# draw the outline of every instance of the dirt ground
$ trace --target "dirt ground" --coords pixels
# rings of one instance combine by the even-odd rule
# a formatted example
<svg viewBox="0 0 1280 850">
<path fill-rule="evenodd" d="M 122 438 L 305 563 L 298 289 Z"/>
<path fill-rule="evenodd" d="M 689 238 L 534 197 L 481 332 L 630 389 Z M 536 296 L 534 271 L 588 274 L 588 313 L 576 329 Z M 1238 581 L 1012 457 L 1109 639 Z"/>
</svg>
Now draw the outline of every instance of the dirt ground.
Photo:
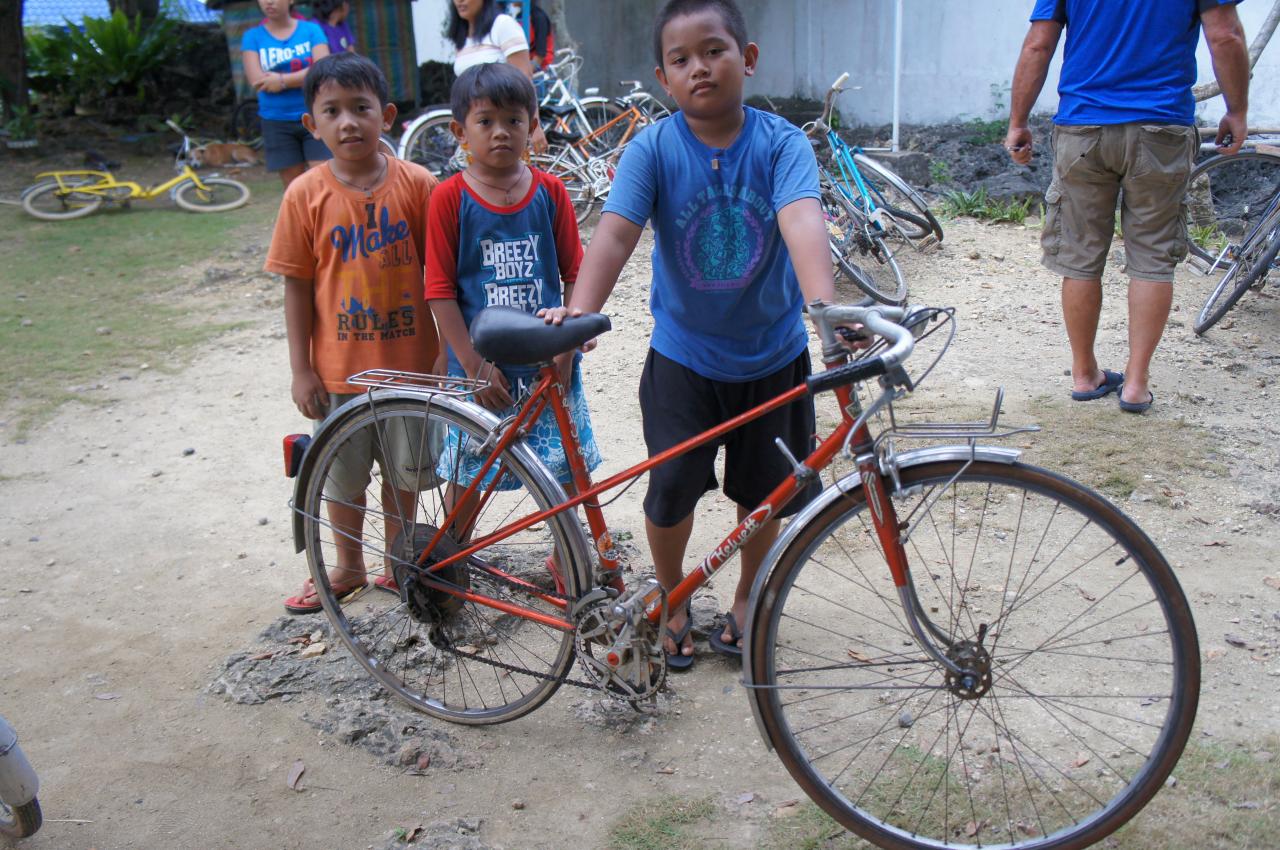
<svg viewBox="0 0 1280 850">
<path fill-rule="evenodd" d="M 606 847 L 609 825 L 635 804 L 672 794 L 713 800 L 716 847 L 753 847 L 762 841 L 776 812 L 802 795 L 758 737 L 736 671 L 701 643 L 694 673 L 673 680 L 665 710 L 650 719 L 602 712 L 591 693 L 567 687 L 534 715 L 501 727 L 472 729 L 419 721 L 460 756 L 449 766 L 414 775 L 304 720 L 325 710 L 322 697 L 305 693 L 245 706 L 208 690 L 229 655 L 253 647 L 305 575 L 304 558 L 293 551 L 279 445 L 283 434 L 309 429 L 290 403 L 279 286 L 251 256 L 215 262 L 226 277 L 187 268 L 192 284 L 180 293 L 195 310 L 228 303 L 251 325 L 217 340 L 177 375 L 140 362 L 83 390 L 94 405 L 72 404 L 24 439 L 0 430 L 0 647 L 0 705 L 41 776 L 46 827 L 23 848 L 382 848 L 394 829 L 445 820 L 426 847 Z M 1044 432 L 1014 438 L 1028 458 L 1100 487 L 1135 517 L 1173 562 L 1196 612 L 1206 674 L 1196 736 L 1248 747 L 1280 732 L 1280 461 L 1275 395 L 1280 377 L 1280 300 L 1271 292 L 1250 295 L 1204 340 L 1189 329 L 1207 282 L 1188 268 L 1179 273 L 1175 311 L 1154 369 L 1155 408 L 1143 418 L 1120 414 L 1113 399 L 1080 405 L 1068 401 L 1067 356 L 1055 280 L 1039 267 L 1036 229 L 951 221 L 942 250 L 905 259 L 914 303 L 956 306 L 959 336 L 944 362 L 906 407 L 940 418 L 977 416 L 1004 385 L 1007 420 L 1042 424 Z M 636 388 L 647 340 L 647 251 L 641 248 L 608 306 L 615 328 L 585 363 L 585 379 L 608 474 L 642 458 Z M 1125 355 L 1124 283 L 1115 264 L 1109 270 L 1100 345 L 1102 365 L 1120 370 Z M 647 570 L 638 486 L 606 510 L 612 527 L 634 534 L 636 570 Z M 730 505 L 711 495 L 703 503 L 693 549 L 704 552 L 729 519 Z M 721 610 L 732 589 L 730 572 L 702 607 Z M 306 766 L 298 791 L 287 784 L 297 762 Z"/>
</svg>

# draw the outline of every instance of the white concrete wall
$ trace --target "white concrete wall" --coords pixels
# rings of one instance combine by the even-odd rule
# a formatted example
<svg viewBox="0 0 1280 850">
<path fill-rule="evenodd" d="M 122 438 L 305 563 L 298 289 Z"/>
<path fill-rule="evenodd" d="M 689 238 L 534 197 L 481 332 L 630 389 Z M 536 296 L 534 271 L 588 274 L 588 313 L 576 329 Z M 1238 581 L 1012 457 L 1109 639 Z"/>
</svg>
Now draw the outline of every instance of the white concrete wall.
<svg viewBox="0 0 1280 850">
<path fill-rule="evenodd" d="M 821 96 L 831 81 L 844 71 L 852 73 L 851 84 L 863 87 L 843 94 L 840 104 L 847 123 L 886 124 L 892 117 L 894 13 L 897 0 L 739 0 L 747 19 L 750 37 L 762 47 L 760 69 L 748 86 L 748 94 Z M 1033 0 L 903 0 L 901 119 L 904 123 L 924 123 L 976 117 L 993 118 L 1007 114 L 1009 86 Z M 586 55 L 583 82 L 616 92 L 616 80 L 637 77 L 652 81 L 653 62 L 649 28 L 661 0 L 564 0 L 572 35 Z M 1280 126 L 1280 34 L 1256 65 L 1251 90 L 1250 125 Z M 1250 40 L 1269 10 L 1273 0 L 1247 0 L 1238 7 Z M 1057 104 L 1056 87 L 1061 48 L 1036 110 L 1052 112 Z M 1200 107 L 1205 120 L 1216 121 L 1223 109 L 1219 98 Z M 1208 53 L 1202 42 L 1199 60 L 1201 80 L 1213 78 Z"/>
<path fill-rule="evenodd" d="M 443 29 L 447 16 L 447 10 L 450 0 L 413 0 L 412 7 L 416 51 L 419 63 L 430 61 L 452 62 L 455 50 L 453 44 L 444 37 Z"/>
</svg>

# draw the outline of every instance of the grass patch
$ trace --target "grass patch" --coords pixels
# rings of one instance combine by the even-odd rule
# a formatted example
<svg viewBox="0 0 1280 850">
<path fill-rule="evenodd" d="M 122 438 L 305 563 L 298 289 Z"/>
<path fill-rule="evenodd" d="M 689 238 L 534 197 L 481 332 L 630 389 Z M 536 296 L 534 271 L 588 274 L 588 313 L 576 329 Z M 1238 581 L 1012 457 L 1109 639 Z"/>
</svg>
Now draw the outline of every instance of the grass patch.
<svg viewBox="0 0 1280 850">
<path fill-rule="evenodd" d="M 278 206 L 279 184 L 272 177 L 250 183 L 255 196 L 246 207 L 225 213 L 197 214 L 142 201 L 131 209 L 106 210 L 79 220 L 45 223 L 26 215 L 17 207 L 3 207 L 0 216 L 7 235 L 0 251 L 0 378 L 16 407 L 15 423 L 20 433 L 71 398 L 82 398 L 67 387 L 146 362 L 158 367 L 170 366 L 192 347 L 232 327 L 234 323 L 210 321 L 207 306 L 197 310 L 168 296 L 175 288 L 189 283 L 179 266 L 195 266 L 237 251 L 249 239 L 265 241 Z"/>
<path fill-rule="evenodd" d="M 609 847 L 618 850 L 692 850 L 706 846 L 706 836 L 696 833 L 693 827 L 704 821 L 709 821 L 715 813 L 715 806 L 711 799 L 689 800 L 674 796 L 668 796 L 643 803 L 626 813 L 611 829 L 609 835 Z"/>
<path fill-rule="evenodd" d="M 945 193 L 942 202 L 942 212 L 949 217 L 969 217 L 996 223 L 1008 223 L 1023 224 L 1031 212 L 1032 199 L 1000 201 L 989 198 L 986 189 L 981 187 L 974 191 L 952 190 Z"/>
<path fill-rule="evenodd" d="M 1274 847 L 1280 824 L 1280 738 L 1268 736 L 1248 749 L 1221 743 L 1193 743 L 1188 746 L 1173 774 L 1177 785 L 1162 790 L 1132 821 L 1095 846 L 1112 850 L 1150 850 L 1154 848 L 1196 848 L 1200 850 L 1262 850 Z M 762 847 L 772 850 L 861 850 L 872 846 L 849 833 L 811 802 L 805 802 L 797 815 L 770 823 Z"/>
<path fill-rule="evenodd" d="M 1187 473 L 1220 473 L 1225 469 L 1213 454 L 1215 439 L 1203 428 L 1183 422 L 1146 417 L 1140 436 L 1135 433 L 1130 417 L 1117 411 L 1099 411 L 1097 407 L 1116 404 L 1111 398 L 1083 404 L 1042 396 L 1028 402 L 1028 417 L 1019 417 L 1045 426 L 1039 434 L 1026 435 L 1027 461 L 1066 475 L 1117 499 L 1127 498 L 1135 489 L 1148 492 L 1159 501 L 1163 498 L 1161 480 L 1144 480 L 1142 471 L 1151 471 L 1165 482 L 1176 482 L 1179 475 Z"/>
</svg>

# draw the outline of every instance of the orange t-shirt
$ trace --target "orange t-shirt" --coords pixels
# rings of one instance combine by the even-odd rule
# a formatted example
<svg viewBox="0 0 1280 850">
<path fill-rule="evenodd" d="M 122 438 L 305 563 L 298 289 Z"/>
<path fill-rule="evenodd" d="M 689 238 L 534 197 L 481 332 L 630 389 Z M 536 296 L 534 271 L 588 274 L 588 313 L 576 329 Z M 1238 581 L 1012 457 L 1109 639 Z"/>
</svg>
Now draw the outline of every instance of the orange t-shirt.
<svg viewBox="0 0 1280 850">
<path fill-rule="evenodd" d="M 362 388 L 346 383 L 347 377 L 371 367 L 429 373 L 438 352 L 438 337 L 432 316 L 423 299 L 425 221 L 429 195 L 437 181 L 428 171 L 417 165 L 388 157 L 388 175 L 372 196 L 338 182 L 326 164 L 311 169 L 291 183 L 284 195 L 265 265 L 266 271 L 312 281 L 314 310 L 311 349 L 311 363 L 328 391 L 338 393 L 360 392 Z"/>
</svg>

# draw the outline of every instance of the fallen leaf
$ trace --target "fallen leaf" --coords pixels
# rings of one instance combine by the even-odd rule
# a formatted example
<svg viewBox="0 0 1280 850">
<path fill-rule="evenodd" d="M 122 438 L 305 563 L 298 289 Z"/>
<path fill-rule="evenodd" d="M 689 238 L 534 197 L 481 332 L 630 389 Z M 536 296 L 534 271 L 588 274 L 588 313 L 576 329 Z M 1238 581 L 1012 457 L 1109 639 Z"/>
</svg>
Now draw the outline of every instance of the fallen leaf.
<svg viewBox="0 0 1280 850">
<path fill-rule="evenodd" d="M 424 826 L 420 823 L 415 824 L 400 826 L 402 834 L 401 840 L 406 843 L 412 843 L 424 830 Z"/>
<path fill-rule="evenodd" d="M 1280 576 L 1267 576 L 1263 578 L 1264 584 L 1276 590 L 1280 590 Z"/>
<path fill-rule="evenodd" d="M 739 795 L 736 799 L 736 803 L 740 805 L 751 803 L 755 798 L 755 792 L 747 792 Z"/>
<path fill-rule="evenodd" d="M 1216 540 L 1201 544 L 1205 547 L 1226 547 L 1230 545 L 1225 541 L 1219 540 Z"/>
<path fill-rule="evenodd" d="M 251 656 L 250 659 L 255 661 L 260 660 L 266 660 L 274 657 L 275 653 L 274 651 L 267 651 Z"/>
<path fill-rule="evenodd" d="M 1090 756 L 1084 753 L 1079 753 L 1074 761 L 1069 765 L 1073 768 L 1079 768 L 1088 764 L 1090 760 Z"/>
<path fill-rule="evenodd" d="M 1033 837 L 1039 835 L 1039 830 L 1033 825 L 1022 822 L 1018 822 L 1018 827 L 1019 831 L 1028 836 Z"/>
<path fill-rule="evenodd" d="M 285 642 L 291 644 L 297 644 L 304 645 L 309 644 L 311 640 L 309 635 L 303 635 L 290 638 Z"/>
<path fill-rule="evenodd" d="M 288 774 L 286 782 L 288 787 L 293 790 L 301 792 L 303 788 L 299 786 L 299 782 L 306 768 L 303 760 L 296 760 L 292 766 Z"/>
<path fill-rule="evenodd" d="M 1228 644 L 1241 648 L 1247 648 L 1250 644 L 1244 637 L 1229 633 L 1223 636 Z"/>
<path fill-rule="evenodd" d="M 1088 591 L 1081 587 L 1077 587 L 1078 591 L 1083 598 L 1088 601 L 1096 601 L 1096 596 L 1092 594 Z"/>
<path fill-rule="evenodd" d="M 1206 660 L 1212 661 L 1225 655 L 1227 651 L 1217 648 L 1208 649 L 1205 654 Z"/>
<path fill-rule="evenodd" d="M 661 767 L 656 770 L 657 774 L 669 775 L 673 775 L 676 771 L 676 769 L 672 767 Z"/>
<path fill-rule="evenodd" d="M 119 693 L 109 692 L 95 694 L 95 698 L 99 700 L 107 701 L 119 699 L 121 695 Z"/>
<path fill-rule="evenodd" d="M 326 643 L 313 643 L 306 646 L 298 655 L 302 658 L 312 658 L 317 657 L 325 653 L 327 649 Z"/>
<path fill-rule="evenodd" d="M 792 799 L 781 803 L 773 810 L 772 817 L 776 819 L 786 818 L 798 814 L 801 810 L 798 799 Z"/>
<path fill-rule="evenodd" d="M 986 819 L 981 821 L 971 821 L 966 824 L 965 831 L 966 836 L 971 838 L 976 836 L 981 829 L 987 825 L 988 821 Z"/>
<path fill-rule="evenodd" d="M 870 657 L 863 653 L 853 649 L 848 649 L 847 652 L 850 658 L 863 663 L 870 663 L 872 659 Z"/>
<path fill-rule="evenodd" d="M 425 771 L 430 766 L 431 758 L 430 753 L 421 753 L 418 757 L 416 763 L 416 769 L 420 771 Z"/>
</svg>

